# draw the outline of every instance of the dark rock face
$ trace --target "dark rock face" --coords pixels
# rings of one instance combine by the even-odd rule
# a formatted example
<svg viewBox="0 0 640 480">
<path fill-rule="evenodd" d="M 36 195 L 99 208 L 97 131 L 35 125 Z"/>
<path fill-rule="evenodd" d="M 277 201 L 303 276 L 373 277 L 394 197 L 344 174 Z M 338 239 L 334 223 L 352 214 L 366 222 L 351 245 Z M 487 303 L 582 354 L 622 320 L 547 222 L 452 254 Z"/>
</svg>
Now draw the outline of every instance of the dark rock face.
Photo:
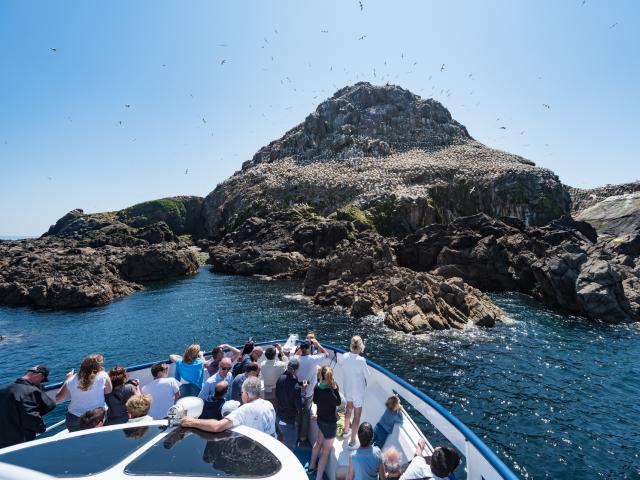
<svg viewBox="0 0 640 480">
<path fill-rule="evenodd" d="M 197 257 L 185 244 L 173 242 L 174 236 L 164 223 L 148 226 L 137 231 L 133 229 L 115 234 L 113 224 L 109 223 L 102 229 L 90 230 L 101 234 L 82 238 L 75 234 L 73 239 L 50 236 L 35 240 L 0 241 L 0 304 L 64 308 L 88 307 L 106 304 L 116 298 L 128 295 L 143 288 L 139 283 L 194 274 L 198 267 Z"/>
<path fill-rule="evenodd" d="M 640 181 L 625 183 L 627 184 L 608 185 L 591 189 L 583 189 L 567 186 L 566 188 L 570 195 L 571 199 L 571 211 L 576 214 L 612 196 L 618 196 L 633 193 L 640 192 Z"/>
<path fill-rule="evenodd" d="M 635 237 L 632 241 L 605 244 L 597 243 L 595 231 L 589 224 L 564 218 L 543 227 L 526 227 L 514 219 L 497 220 L 481 214 L 472 217 L 460 218 L 448 225 L 432 225 L 404 238 L 397 248 L 399 265 L 427 271 L 446 277 L 458 277 L 477 288 L 487 291 L 518 291 L 531 294 L 548 305 L 592 318 L 614 323 L 640 320 L 638 280 L 640 276 L 640 264 L 635 253 L 639 242 Z"/>
<path fill-rule="evenodd" d="M 447 223 L 458 217 L 484 212 L 494 217 L 513 216 L 533 225 L 542 225 L 569 212 L 569 195 L 554 173 L 540 168 L 524 158 L 488 148 L 470 137 L 464 126 L 452 119 L 450 114 L 438 101 L 423 99 L 397 86 L 374 86 L 367 83 L 360 83 L 343 89 L 321 104 L 305 121 L 262 149 L 237 172 L 207 196 L 202 207 L 203 229 L 209 237 L 218 240 L 250 217 L 264 217 L 270 213 L 306 203 L 325 216 L 339 209 L 354 206 L 366 211 L 380 232 L 386 235 L 404 235 L 432 223 Z"/>
<path fill-rule="evenodd" d="M 575 217 L 594 226 L 603 237 L 615 238 L 632 236 L 640 233 L 640 190 L 638 192 L 612 196 L 606 198 L 599 202 L 595 203 L 579 212 Z"/>
</svg>

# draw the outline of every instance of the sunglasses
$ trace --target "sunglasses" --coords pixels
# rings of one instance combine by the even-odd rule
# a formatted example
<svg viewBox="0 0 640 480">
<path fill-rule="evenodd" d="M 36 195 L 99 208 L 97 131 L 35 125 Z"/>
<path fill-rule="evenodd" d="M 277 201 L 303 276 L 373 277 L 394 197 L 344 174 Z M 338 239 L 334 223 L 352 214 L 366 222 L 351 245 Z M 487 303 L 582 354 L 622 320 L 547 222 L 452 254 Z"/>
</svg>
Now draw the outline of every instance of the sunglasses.
<svg viewBox="0 0 640 480">
<path fill-rule="evenodd" d="M 219 367 L 219 370 L 226 371 L 230 370 L 230 367 Z"/>
</svg>

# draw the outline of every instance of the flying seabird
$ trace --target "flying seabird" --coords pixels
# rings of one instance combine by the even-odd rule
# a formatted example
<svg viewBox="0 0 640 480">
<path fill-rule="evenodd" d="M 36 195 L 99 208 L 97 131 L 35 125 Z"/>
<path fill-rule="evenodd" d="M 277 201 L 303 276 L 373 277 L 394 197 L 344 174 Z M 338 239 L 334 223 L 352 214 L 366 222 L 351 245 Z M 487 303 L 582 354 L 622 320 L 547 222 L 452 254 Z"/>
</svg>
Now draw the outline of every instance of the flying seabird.
<svg viewBox="0 0 640 480">
<path fill-rule="evenodd" d="M 360 37 L 359 36 L 358 40 L 362 40 L 366 38 L 367 36 L 368 35 L 364 35 Z"/>
<path fill-rule="evenodd" d="M 362 1 L 357 2 L 359 3 L 360 10 L 363 11 L 363 5 Z"/>
<path fill-rule="evenodd" d="M 220 65 L 222 65 L 226 63 L 226 59 L 223 59 L 220 63 Z"/>
<path fill-rule="evenodd" d="M 132 106 L 130 104 L 126 104 L 124 105 L 126 108 L 130 108 Z"/>
<path fill-rule="evenodd" d="M 51 51 L 55 53 L 59 50 L 56 48 L 50 48 Z"/>
<path fill-rule="evenodd" d="M 184 174 L 187 175 L 188 173 L 188 168 L 186 169 Z"/>
<path fill-rule="evenodd" d="M 609 26 L 609 29 L 611 29 L 615 27 L 618 23 L 619 22 L 615 22 L 615 23 Z"/>
<path fill-rule="evenodd" d="M 544 104 L 544 103 L 541 105 L 545 108 L 550 109 L 550 106 L 548 104 Z"/>
<path fill-rule="evenodd" d="M 443 63 L 440 70 L 442 72 L 444 70 L 445 66 L 445 64 Z"/>
</svg>

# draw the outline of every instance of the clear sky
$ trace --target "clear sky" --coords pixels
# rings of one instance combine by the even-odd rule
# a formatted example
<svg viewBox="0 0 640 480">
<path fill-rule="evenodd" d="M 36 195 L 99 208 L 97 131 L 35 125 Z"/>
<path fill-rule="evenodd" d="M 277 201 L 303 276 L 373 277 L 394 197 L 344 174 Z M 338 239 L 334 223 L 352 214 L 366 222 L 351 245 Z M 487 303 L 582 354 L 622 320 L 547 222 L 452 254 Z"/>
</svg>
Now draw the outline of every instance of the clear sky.
<svg viewBox="0 0 640 480">
<path fill-rule="evenodd" d="M 583 188 L 640 179 L 640 165 L 636 148 L 640 124 L 640 2 L 635 0 L 460 1 L 386 1 L 358 0 L 286 1 L 55 1 L 2 0 L 0 8 L 0 235 L 39 235 L 69 210 L 82 207 L 86 212 L 113 210 L 151 199 L 182 194 L 206 195 L 261 147 L 301 121 L 337 89 L 364 79 L 375 84 L 393 83 L 442 102 L 478 141 L 525 157 L 556 172 L 565 183 Z"/>
</svg>

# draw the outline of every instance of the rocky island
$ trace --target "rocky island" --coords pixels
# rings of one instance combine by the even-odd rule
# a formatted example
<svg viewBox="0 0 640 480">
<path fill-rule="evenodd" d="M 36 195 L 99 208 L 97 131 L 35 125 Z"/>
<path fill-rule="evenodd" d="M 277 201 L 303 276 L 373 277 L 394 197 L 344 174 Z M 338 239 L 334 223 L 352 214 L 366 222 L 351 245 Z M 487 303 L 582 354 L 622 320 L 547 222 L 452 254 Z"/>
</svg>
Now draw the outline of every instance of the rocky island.
<svg viewBox="0 0 640 480">
<path fill-rule="evenodd" d="M 640 321 L 640 227 L 637 183 L 588 191 L 568 187 L 553 173 L 524 158 L 490 148 L 473 139 L 438 101 L 423 99 L 400 87 L 360 83 L 337 91 L 302 122 L 260 150 L 231 177 L 205 197 L 178 197 L 143 203 L 118 212 L 88 214 L 76 209 L 62 218 L 40 239 L 0 243 L 0 304 L 69 307 L 100 305 L 141 288 L 144 282 L 193 274 L 198 266 L 192 243 L 207 251 L 214 273 L 296 278 L 303 281 L 303 292 L 317 305 L 344 308 L 353 316 L 382 315 L 390 328 L 414 333 L 469 325 L 492 326 L 504 315 L 483 291 L 516 291 L 525 293 L 556 309 L 612 323 Z"/>
</svg>

